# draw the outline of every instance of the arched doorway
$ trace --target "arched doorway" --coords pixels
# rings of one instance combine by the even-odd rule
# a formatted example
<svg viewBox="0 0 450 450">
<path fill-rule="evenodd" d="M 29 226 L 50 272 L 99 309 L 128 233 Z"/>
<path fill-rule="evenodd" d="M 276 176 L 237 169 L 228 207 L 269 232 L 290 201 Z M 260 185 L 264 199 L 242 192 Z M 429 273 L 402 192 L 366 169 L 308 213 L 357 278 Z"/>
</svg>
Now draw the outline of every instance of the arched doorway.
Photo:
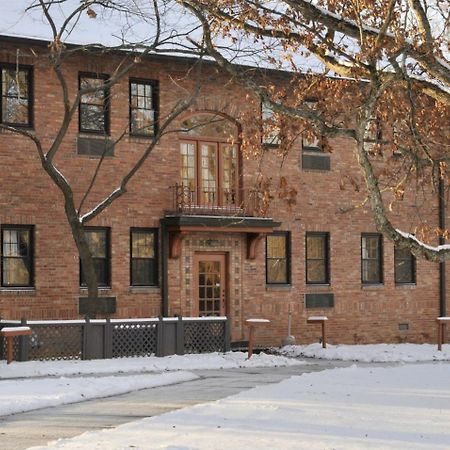
<svg viewBox="0 0 450 450">
<path fill-rule="evenodd" d="M 240 204 L 241 197 L 240 188 L 238 129 L 237 125 L 221 115 L 212 113 L 199 113 L 186 119 L 182 123 L 182 133 L 180 137 L 180 146 L 181 168 L 180 177 L 182 193 L 182 201 L 184 205 L 193 208 L 228 209 L 237 208 Z"/>
</svg>

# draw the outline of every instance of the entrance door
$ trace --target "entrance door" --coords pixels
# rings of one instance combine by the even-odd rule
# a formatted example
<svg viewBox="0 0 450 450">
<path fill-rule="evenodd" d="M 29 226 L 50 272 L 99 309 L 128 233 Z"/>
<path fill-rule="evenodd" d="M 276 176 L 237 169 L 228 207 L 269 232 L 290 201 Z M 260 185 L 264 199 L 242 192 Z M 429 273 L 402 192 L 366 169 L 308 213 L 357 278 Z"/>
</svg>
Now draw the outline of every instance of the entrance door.
<svg viewBox="0 0 450 450">
<path fill-rule="evenodd" d="M 195 269 L 196 267 L 195 279 L 197 287 L 196 292 L 196 296 L 194 308 L 199 316 L 224 316 L 226 313 L 226 303 L 225 299 L 226 287 L 225 265 L 226 261 L 225 254 L 212 254 L 204 253 L 195 255 Z"/>
</svg>

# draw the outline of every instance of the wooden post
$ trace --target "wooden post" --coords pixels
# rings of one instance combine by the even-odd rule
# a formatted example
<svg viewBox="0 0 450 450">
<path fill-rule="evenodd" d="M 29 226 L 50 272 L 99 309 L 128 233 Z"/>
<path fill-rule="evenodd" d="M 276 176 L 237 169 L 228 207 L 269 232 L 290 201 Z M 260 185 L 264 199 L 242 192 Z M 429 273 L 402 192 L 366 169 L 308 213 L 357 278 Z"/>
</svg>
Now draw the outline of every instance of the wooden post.
<svg viewBox="0 0 450 450">
<path fill-rule="evenodd" d="M 7 364 L 10 364 L 13 360 L 13 338 L 12 336 L 8 336 L 6 337 L 7 343 Z"/>
<path fill-rule="evenodd" d="M 328 318 L 325 316 L 312 316 L 307 319 L 307 323 L 310 324 L 316 324 L 320 323 L 322 328 L 322 348 L 326 348 L 326 329 L 325 325 Z"/>
<path fill-rule="evenodd" d="M 444 317 L 446 316 L 442 317 L 438 317 L 436 320 L 438 326 L 437 335 L 438 347 L 438 351 L 442 351 L 442 344 L 444 343 L 446 326 L 447 322 L 450 322 L 450 316 Z"/>
<path fill-rule="evenodd" d="M 7 364 L 10 364 L 13 360 L 13 337 L 31 336 L 32 332 L 30 328 L 25 326 L 20 327 L 4 327 L 0 332 L 3 337 L 6 338 L 7 354 Z"/>
</svg>

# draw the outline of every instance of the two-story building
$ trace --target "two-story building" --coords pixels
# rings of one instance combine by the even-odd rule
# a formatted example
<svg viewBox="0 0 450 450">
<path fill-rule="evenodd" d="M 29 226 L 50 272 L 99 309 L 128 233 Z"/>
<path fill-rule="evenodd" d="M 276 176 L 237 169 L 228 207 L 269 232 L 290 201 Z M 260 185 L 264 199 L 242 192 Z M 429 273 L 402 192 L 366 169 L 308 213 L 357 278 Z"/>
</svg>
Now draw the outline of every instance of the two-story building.
<svg viewBox="0 0 450 450">
<path fill-rule="evenodd" d="M 398 250 L 376 231 L 369 207 L 354 208 L 345 214 L 347 207 L 361 202 L 365 194 L 342 185 L 348 175 L 360 177 L 352 149 L 353 143 L 340 137 L 331 141 L 333 153 L 323 152 L 319 143 L 298 139 L 293 149 L 281 161 L 275 145 L 268 146 L 259 158 L 246 154 L 241 145 L 246 132 L 242 116 L 261 116 L 261 104 L 247 101 L 247 93 L 212 63 L 205 63 L 201 73 L 202 89 L 193 106 L 178 119 L 172 132 L 165 134 L 128 186 L 128 191 L 87 227 L 102 297 L 113 299 L 107 302 L 108 316 L 122 318 L 184 315 L 189 316 L 227 315 L 230 319 L 232 342 L 247 340 L 246 318 L 266 318 L 272 322 L 258 333 L 259 344 L 278 345 L 287 333 L 288 313 L 292 313 L 292 333 L 301 344 L 317 339 L 318 330 L 306 322 L 310 315 L 325 315 L 329 318 L 328 335 L 332 343 L 411 342 L 432 341 L 446 286 L 442 266 L 415 258 L 406 250 Z M 79 299 L 87 296 L 77 251 L 64 212 L 63 198 L 41 166 L 34 144 L 26 136 L 2 129 L 0 133 L 0 204 L 1 256 L 0 317 L 6 319 L 76 319 L 85 315 Z M 195 62 L 183 57 L 147 56 L 108 91 L 83 96 L 56 159 L 56 165 L 70 183 L 80 203 L 103 157 L 102 164 L 83 207 L 87 210 L 112 191 L 148 145 L 159 119 L 166 116 L 181 97 L 196 87 L 198 72 L 190 70 Z M 43 55 L 47 52 L 47 42 L 2 36 L 0 53 L 2 122 L 35 133 L 48 147 L 60 125 L 63 109 L 60 83 Z M 79 86 L 91 86 L 113 73 L 122 56 L 76 52 L 61 66 L 72 97 Z M 407 197 L 395 221 L 408 230 L 417 203 Z M 438 196 L 431 194 L 426 199 L 427 221 L 434 226 L 439 226 Z M 296 190 L 295 201 L 287 202 L 285 196 L 279 194 L 281 179 Z M 271 188 L 273 194 L 266 211 L 260 207 Z M 266 183 L 267 191 L 261 190 L 261 179 Z"/>
</svg>

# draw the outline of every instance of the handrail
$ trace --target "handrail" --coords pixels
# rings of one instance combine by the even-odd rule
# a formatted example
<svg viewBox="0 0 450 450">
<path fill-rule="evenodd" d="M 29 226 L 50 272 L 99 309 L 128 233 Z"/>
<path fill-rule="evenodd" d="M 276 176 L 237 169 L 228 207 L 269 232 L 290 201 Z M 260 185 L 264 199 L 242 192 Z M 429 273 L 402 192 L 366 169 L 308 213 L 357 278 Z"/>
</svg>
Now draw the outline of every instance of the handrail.
<svg viewBox="0 0 450 450">
<path fill-rule="evenodd" d="M 258 204 L 261 198 L 257 190 L 252 190 L 216 188 L 194 188 L 188 185 L 180 184 L 176 184 L 168 188 L 172 190 L 173 206 L 173 211 L 178 214 L 195 215 L 245 216 L 258 216 Z"/>
</svg>

